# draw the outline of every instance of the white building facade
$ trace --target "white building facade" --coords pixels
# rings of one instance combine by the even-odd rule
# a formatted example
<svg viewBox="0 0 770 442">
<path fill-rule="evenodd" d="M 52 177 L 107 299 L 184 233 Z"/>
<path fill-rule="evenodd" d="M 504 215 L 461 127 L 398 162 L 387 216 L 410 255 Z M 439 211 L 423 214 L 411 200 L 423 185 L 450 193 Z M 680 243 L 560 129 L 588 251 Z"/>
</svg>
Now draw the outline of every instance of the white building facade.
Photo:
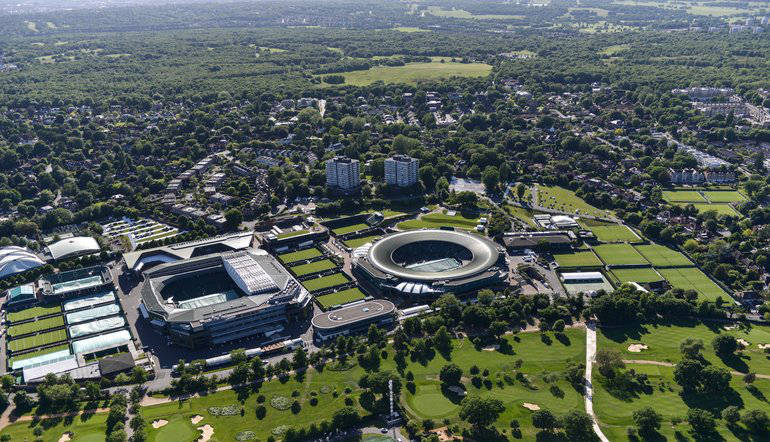
<svg viewBox="0 0 770 442">
<path fill-rule="evenodd" d="M 352 189 L 360 186 L 360 165 L 358 160 L 348 158 L 346 157 L 338 156 L 326 161 L 326 185 L 332 187 L 337 187 L 341 189 Z"/>
<path fill-rule="evenodd" d="M 385 180 L 388 185 L 393 185 L 401 187 L 410 187 L 416 184 L 418 178 L 419 160 L 403 155 L 397 155 L 385 160 L 384 167 L 384 174 Z"/>
</svg>

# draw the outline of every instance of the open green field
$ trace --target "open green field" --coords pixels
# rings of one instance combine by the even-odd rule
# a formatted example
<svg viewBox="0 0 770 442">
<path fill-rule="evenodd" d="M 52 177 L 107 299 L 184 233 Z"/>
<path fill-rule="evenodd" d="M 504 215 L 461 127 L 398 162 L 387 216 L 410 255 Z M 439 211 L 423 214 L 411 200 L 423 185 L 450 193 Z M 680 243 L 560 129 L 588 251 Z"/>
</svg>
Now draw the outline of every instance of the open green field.
<svg viewBox="0 0 770 442">
<path fill-rule="evenodd" d="M 316 248 L 311 248 L 302 250 L 284 254 L 277 256 L 282 263 L 287 264 L 308 259 L 314 258 L 323 254 Z"/>
<path fill-rule="evenodd" d="M 504 208 L 507 213 L 521 221 L 530 227 L 534 228 L 538 226 L 535 224 L 533 216 L 537 213 L 536 212 L 522 207 L 510 205 L 505 205 Z"/>
<path fill-rule="evenodd" d="M 732 328 L 728 330 L 729 324 L 717 323 L 701 323 L 694 321 L 684 321 L 676 323 L 646 324 L 635 324 L 622 327 L 602 327 L 597 330 L 598 349 L 612 349 L 618 351 L 626 359 L 636 359 L 651 360 L 675 363 L 682 359 L 678 344 L 687 338 L 701 339 L 704 343 L 703 357 L 712 364 L 744 373 L 750 371 L 762 374 L 770 374 L 770 367 L 765 353 L 757 346 L 770 343 L 770 327 L 762 326 L 753 326 L 747 329 Z M 714 353 L 711 342 L 715 337 L 722 334 L 732 335 L 749 343 L 748 347 L 737 357 L 723 361 Z M 635 343 L 646 344 L 649 348 L 638 353 L 628 352 L 628 346 Z"/>
<path fill-rule="evenodd" d="M 618 45 L 614 45 L 606 47 L 599 51 L 598 52 L 599 55 L 605 55 L 612 56 L 620 52 L 630 49 L 630 45 L 626 44 L 620 44 Z"/>
<path fill-rule="evenodd" d="M 675 288 L 692 289 L 699 293 L 699 298 L 712 301 L 721 296 L 723 300 L 730 302 L 731 298 L 725 291 L 701 271 L 698 268 L 692 267 L 690 268 L 668 268 L 658 269 L 659 273 Z"/>
<path fill-rule="evenodd" d="M 671 422 L 672 418 L 680 418 L 686 414 L 689 407 L 711 410 L 718 415 L 721 410 L 730 405 L 740 406 L 742 412 L 752 409 L 767 410 L 767 402 L 751 394 L 745 387 L 740 377 L 733 376 L 730 385 L 735 393 L 725 397 L 683 396 L 681 388 L 674 380 L 672 367 L 636 364 L 627 364 L 627 369 L 633 369 L 640 373 L 647 374 L 652 388 L 649 393 L 641 392 L 630 398 L 618 397 L 608 391 L 601 380 L 594 381 L 594 409 L 604 433 L 612 441 L 629 441 L 626 428 L 635 426 L 632 417 L 633 411 L 645 407 L 651 407 L 663 417 L 659 436 L 650 440 L 686 442 L 708 440 L 734 441 L 739 440 L 767 440 L 760 438 L 746 438 L 747 429 L 739 423 L 735 432 L 727 428 L 723 419 L 716 419 L 718 436 L 710 439 L 694 438 L 686 421 L 675 426 Z M 770 396 L 770 381 L 762 379 L 754 382 L 763 399 Z"/>
<path fill-rule="evenodd" d="M 662 245 L 652 243 L 650 244 L 634 246 L 638 252 L 648 260 L 653 266 L 658 267 L 691 266 L 694 265 L 686 256 L 679 252 Z"/>
<path fill-rule="evenodd" d="M 482 20 L 500 20 L 521 19 L 525 17 L 521 15 L 497 14 L 472 14 L 472 13 L 462 9 L 457 9 L 453 7 L 452 9 L 445 9 L 439 6 L 428 6 L 428 13 L 435 16 L 447 18 L 473 19 Z"/>
<path fill-rule="evenodd" d="M 641 241 L 639 237 L 625 225 L 605 223 L 595 223 L 585 224 L 581 219 L 580 224 L 594 233 L 597 239 L 602 242 L 606 242 L 610 243 L 615 242 L 636 242 Z M 589 225 L 591 224 L 598 224 L 596 225 Z"/>
<path fill-rule="evenodd" d="M 347 283 L 349 280 L 344 274 L 340 273 L 335 273 L 335 274 L 303 281 L 301 283 L 308 291 L 312 292 Z"/>
<path fill-rule="evenodd" d="M 540 206 L 577 215 L 582 214 L 603 217 L 612 216 L 609 211 L 602 210 L 592 206 L 576 195 L 573 191 L 557 186 L 549 186 L 537 185 L 537 202 Z"/>
<path fill-rule="evenodd" d="M 362 291 L 356 287 L 349 289 L 325 295 L 316 298 L 320 305 L 325 310 L 336 305 L 344 304 L 363 299 L 366 297 Z"/>
<path fill-rule="evenodd" d="M 747 198 L 741 193 L 737 191 L 703 191 L 703 193 L 710 203 L 735 203 L 747 201 Z"/>
<path fill-rule="evenodd" d="M 718 215 L 726 215 L 736 217 L 741 217 L 742 215 L 738 212 L 731 206 L 727 204 L 723 203 L 719 204 L 701 203 L 676 203 L 677 205 L 684 206 L 688 204 L 692 204 L 697 209 L 699 213 L 703 213 L 709 211 L 716 211 Z"/>
<path fill-rule="evenodd" d="M 449 216 L 445 214 L 434 213 L 423 215 L 418 219 L 405 221 L 398 224 L 397 228 L 404 230 L 427 228 L 432 228 L 436 229 L 445 226 L 450 226 L 458 229 L 469 230 L 474 230 L 478 224 L 479 217 L 467 217 L 458 212 L 455 216 Z"/>
<path fill-rule="evenodd" d="M 301 230 L 284 232 L 276 236 L 280 239 L 288 238 L 301 235 L 308 233 L 309 233 L 309 230 L 305 229 Z"/>
<path fill-rule="evenodd" d="M 52 314 L 61 312 L 61 305 L 56 305 L 54 306 L 38 306 L 29 308 L 16 312 L 8 312 L 8 318 L 9 322 L 13 323 L 29 319 Z"/>
<path fill-rule="evenodd" d="M 334 262 L 328 259 L 324 259 L 322 260 L 296 266 L 290 267 L 290 269 L 294 272 L 296 276 L 302 276 L 334 268 L 336 265 Z"/>
<path fill-rule="evenodd" d="M 623 243 L 619 244 L 601 244 L 594 247 L 594 250 L 599 257 L 608 265 L 644 265 L 648 264 L 648 261 L 634 249 L 634 247 L 628 244 Z"/>
<path fill-rule="evenodd" d="M 431 32 L 431 30 L 414 27 L 394 27 L 393 30 L 406 33 L 427 32 Z"/>
<path fill-rule="evenodd" d="M 12 351 L 20 351 L 57 342 L 64 341 L 67 339 L 66 330 L 63 329 L 35 335 L 19 339 L 8 341 L 8 348 Z"/>
<path fill-rule="evenodd" d="M 86 414 L 69 419 L 48 419 L 40 421 L 20 422 L 9 425 L 0 432 L 0 436 L 10 436 L 10 441 L 29 441 L 58 442 L 65 432 L 73 433 L 72 441 L 83 442 L 104 442 L 108 412 L 98 414 Z M 37 438 L 32 434 L 37 426 L 44 430 L 41 436 Z"/>
<path fill-rule="evenodd" d="M 653 268 L 616 268 L 611 271 L 612 274 L 618 282 L 622 283 L 629 282 L 635 282 L 641 284 L 662 281 L 663 279 Z"/>
<path fill-rule="evenodd" d="M 594 253 L 588 249 L 584 251 L 577 251 L 573 253 L 555 254 L 553 256 L 558 265 L 563 268 L 592 267 L 601 267 L 602 263 Z"/>
<path fill-rule="evenodd" d="M 50 317 L 52 318 L 41 319 L 36 321 L 23 323 L 18 325 L 11 326 L 8 330 L 8 336 L 17 336 L 29 333 L 46 330 L 58 327 L 64 326 L 64 320 L 63 316 Z"/>
<path fill-rule="evenodd" d="M 707 203 L 708 201 L 702 196 L 700 192 L 692 190 L 666 190 L 662 192 L 662 196 L 664 200 L 670 203 L 686 202 L 691 203 Z"/>
<path fill-rule="evenodd" d="M 343 235 L 349 233 L 367 229 L 369 227 L 366 223 L 353 224 L 355 225 L 346 226 L 334 229 L 331 231 L 336 235 Z"/>
<path fill-rule="evenodd" d="M 19 355 L 8 358 L 8 363 L 9 367 L 14 361 L 19 361 L 30 358 L 40 356 L 51 353 L 67 349 L 69 348 L 68 344 L 63 344 L 56 346 L 47 348 L 42 350 L 26 353 L 22 355 Z"/>
<path fill-rule="evenodd" d="M 491 70 L 491 66 L 484 63 L 464 63 L 447 61 L 443 63 L 436 61 L 431 62 L 409 63 L 403 66 L 376 66 L 366 70 L 360 70 L 341 73 L 345 78 L 345 85 L 364 86 L 380 81 L 387 83 L 400 83 L 413 84 L 425 80 L 433 80 L 452 77 L 482 77 L 488 75 Z"/>
<path fill-rule="evenodd" d="M 361 246 L 369 242 L 371 242 L 380 237 L 379 235 L 372 235 L 359 238 L 348 240 L 343 241 L 345 245 L 353 249 Z"/>
</svg>

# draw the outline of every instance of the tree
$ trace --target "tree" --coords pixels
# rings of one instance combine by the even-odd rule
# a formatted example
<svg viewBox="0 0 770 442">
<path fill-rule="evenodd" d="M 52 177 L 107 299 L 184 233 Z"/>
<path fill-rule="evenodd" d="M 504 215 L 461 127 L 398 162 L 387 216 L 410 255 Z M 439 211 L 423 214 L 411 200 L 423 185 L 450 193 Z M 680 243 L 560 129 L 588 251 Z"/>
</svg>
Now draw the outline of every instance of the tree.
<svg viewBox="0 0 770 442">
<path fill-rule="evenodd" d="M 492 166 L 487 166 L 484 170 L 482 174 L 482 182 L 484 185 L 487 192 L 492 192 L 496 191 L 499 185 L 500 181 L 499 171 L 496 167 Z"/>
<path fill-rule="evenodd" d="M 240 209 L 232 208 L 227 210 L 224 214 L 227 228 L 232 230 L 238 228 L 243 221 L 243 215 Z"/>
<path fill-rule="evenodd" d="M 30 396 L 24 391 L 18 391 L 14 397 L 13 401 L 16 408 L 18 412 L 24 412 L 29 410 L 32 408 L 34 403 Z"/>
<path fill-rule="evenodd" d="M 713 366 L 706 366 L 701 373 L 701 380 L 702 388 L 705 393 L 716 394 L 721 394 L 729 390 L 731 375 L 727 369 Z"/>
<path fill-rule="evenodd" d="M 701 379 L 701 374 L 703 370 L 703 365 L 700 361 L 692 359 L 684 359 L 677 364 L 676 364 L 674 372 L 674 380 L 686 391 L 694 391 L 699 387 Z"/>
<path fill-rule="evenodd" d="M 562 417 L 561 421 L 561 425 L 564 429 L 568 440 L 573 441 L 592 441 L 597 439 L 597 437 L 593 430 L 593 422 L 590 416 L 584 411 L 572 410 Z"/>
<path fill-rule="evenodd" d="M 251 361 L 251 371 L 250 369 L 251 379 L 257 382 L 265 378 L 266 372 L 265 368 L 264 363 L 257 355 Z"/>
<path fill-rule="evenodd" d="M 483 398 L 476 396 L 468 396 L 462 400 L 459 417 L 475 427 L 485 427 L 496 421 L 499 416 L 505 409 L 503 403 L 499 400 L 492 398 Z"/>
<path fill-rule="evenodd" d="M 726 358 L 732 356 L 739 346 L 737 339 L 731 335 L 722 334 L 715 337 L 712 341 L 712 346 L 716 354 L 721 358 Z"/>
<path fill-rule="evenodd" d="M 721 414 L 722 419 L 726 421 L 728 425 L 733 425 L 737 423 L 740 419 L 740 412 L 738 406 L 729 406 L 723 410 Z"/>
<path fill-rule="evenodd" d="M 293 358 L 293 365 L 295 369 L 302 369 L 307 368 L 308 364 L 308 358 L 307 353 L 304 348 L 298 347 L 294 353 Z"/>
<path fill-rule="evenodd" d="M 680 343 L 680 351 L 685 358 L 694 359 L 701 359 L 701 351 L 705 348 L 702 339 L 687 338 Z"/>
<path fill-rule="evenodd" d="M 433 337 L 433 341 L 434 345 L 439 352 L 443 353 L 447 353 L 451 351 L 452 346 L 451 341 L 451 337 L 448 332 L 446 326 L 442 325 L 436 332 Z"/>
<path fill-rule="evenodd" d="M 694 432 L 698 434 L 705 434 L 713 432 L 716 427 L 716 423 L 710 412 L 700 409 L 692 408 L 688 410 L 687 416 L 687 420 L 693 429 Z"/>
<path fill-rule="evenodd" d="M 604 377 L 609 378 L 614 377 L 616 370 L 624 368 L 625 366 L 619 353 L 611 350 L 599 350 L 596 354 L 597 369 Z"/>
<path fill-rule="evenodd" d="M 633 412 L 632 415 L 634 422 L 640 434 L 645 435 L 651 434 L 660 429 L 662 417 L 651 407 L 644 407 Z"/>
<path fill-rule="evenodd" d="M 360 416 L 357 410 L 352 407 L 348 406 L 340 409 L 334 412 L 332 419 L 332 423 L 335 428 L 344 429 L 350 428 L 358 424 Z"/>
<path fill-rule="evenodd" d="M 458 385 L 461 379 L 463 372 L 461 368 L 454 363 L 444 365 L 441 369 L 439 377 L 442 383 L 448 386 Z"/>
<path fill-rule="evenodd" d="M 562 333 L 564 331 L 565 327 L 565 322 L 563 319 L 559 319 L 554 322 L 552 329 L 553 327 L 554 332 L 558 333 Z"/>
<path fill-rule="evenodd" d="M 767 434 L 769 420 L 766 412 L 758 409 L 754 409 L 746 412 L 742 415 L 741 421 L 751 432 L 758 435 L 763 434 Z"/>
<path fill-rule="evenodd" d="M 532 415 L 532 422 L 534 427 L 542 430 L 551 431 L 558 426 L 558 421 L 556 417 L 553 413 L 548 410 L 536 410 Z"/>
</svg>

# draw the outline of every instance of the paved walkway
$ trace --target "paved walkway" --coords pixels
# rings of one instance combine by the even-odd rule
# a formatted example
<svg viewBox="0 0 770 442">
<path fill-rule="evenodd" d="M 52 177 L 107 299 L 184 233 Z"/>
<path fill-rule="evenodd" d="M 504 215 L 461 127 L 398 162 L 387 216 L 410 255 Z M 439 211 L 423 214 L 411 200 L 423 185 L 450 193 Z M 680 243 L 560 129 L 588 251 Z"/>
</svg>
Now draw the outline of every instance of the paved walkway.
<svg viewBox="0 0 770 442">
<path fill-rule="evenodd" d="M 594 431 L 598 437 L 603 442 L 609 442 L 608 438 L 604 435 L 599 425 L 593 409 L 593 398 L 592 375 L 592 365 L 596 352 L 596 327 L 594 322 L 592 321 L 586 323 L 586 343 L 585 396 L 584 395 L 586 413 L 591 417 Z"/>
<path fill-rule="evenodd" d="M 668 362 L 649 360 L 623 360 L 624 363 L 628 364 L 651 365 L 670 367 L 674 367 L 676 364 Z M 731 370 L 730 373 L 734 376 L 745 376 L 747 373 L 738 372 L 738 371 Z M 757 378 L 762 379 L 770 379 L 770 375 L 764 374 L 755 374 Z"/>
</svg>

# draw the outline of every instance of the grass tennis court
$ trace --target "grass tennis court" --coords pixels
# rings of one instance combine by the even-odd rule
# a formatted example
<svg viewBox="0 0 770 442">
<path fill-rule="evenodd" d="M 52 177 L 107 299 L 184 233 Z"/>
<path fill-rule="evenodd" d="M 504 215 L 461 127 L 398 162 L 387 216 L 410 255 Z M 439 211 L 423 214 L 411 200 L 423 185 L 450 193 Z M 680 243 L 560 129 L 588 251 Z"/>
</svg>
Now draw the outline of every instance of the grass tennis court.
<svg viewBox="0 0 770 442">
<path fill-rule="evenodd" d="M 720 295 L 725 301 L 729 301 L 730 297 L 727 293 L 700 270 L 694 267 L 689 268 L 681 268 L 659 269 L 659 273 L 675 288 L 690 289 L 697 291 L 702 299 L 713 301 Z"/>
<path fill-rule="evenodd" d="M 640 238 L 626 226 L 617 224 L 604 224 L 606 225 L 586 226 L 586 227 L 593 232 L 597 239 L 602 242 L 636 242 L 640 241 Z"/>
<path fill-rule="evenodd" d="M 290 263 L 303 260 L 314 258 L 322 254 L 318 249 L 314 248 L 309 248 L 311 249 L 306 249 L 289 253 L 279 255 L 278 258 L 283 263 Z"/>
<path fill-rule="evenodd" d="M 39 306 L 33 307 L 16 312 L 8 312 L 8 318 L 9 322 L 13 323 L 51 314 L 61 312 L 61 306 L 57 305 L 55 306 Z"/>
<path fill-rule="evenodd" d="M 277 238 L 281 239 L 288 238 L 305 234 L 309 233 L 309 230 L 304 230 L 290 231 L 284 232 L 280 234 L 277 235 Z"/>
<path fill-rule="evenodd" d="M 554 254 L 553 257 L 560 267 L 568 268 L 573 267 L 598 267 L 602 266 L 602 262 L 598 258 L 592 251 L 589 250 L 585 251 L 577 251 L 573 253 L 561 254 Z"/>
<path fill-rule="evenodd" d="M 731 206 L 729 204 L 721 203 L 710 204 L 708 203 L 693 203 L 694 207 L 698 210 L 698 213 L 703 213 L 709 211 L 716 211 L 718 215 L 725 215 L 737 217 L 743 216 L 738 212 Z M 691 203 L 676 203 L 683 207 Z"/>
<path fill-rule="evenodd" d="M 301 283 L 307 290 L 311 292 L 320 290 L 339 285 L 345 284 L 350 281 L 344 274 L 340 273 L 335 273 L 335 274 L 303 281 Z"/>
<path fill-rule="evenodd" d="M 467 230 L 474 230 L 478 224 L 479 217 L 467 217 L 458 212 L 453 217 L 446 214 L 440 214 L 436 213 L 424 215 L 418 219 L 405 221 L 398 224 L 398 228 L 404 230 L 426 228 L 432 228 L 436 229 L 445 226 L 449 226 L 460 229 Z"/>
<path fill-rule="evenodd" d="M 19 361 L 30 358 L 40 356 L 47 354 L 69 349 L 68 344 L 63 344 L 37 351 L 26 353 L 22 355 L 13 356 L 8 359 L 8 366 L 11 367 L 14 361 Z"/>
<path fill-rule="evenodd" d="M 709 202 L 716 203 L 735 203 L 747 201 L 747 199 L 744 195 L 737 191 L 704 191 L 703 193 Z"/>
<path fill-rule="evenodd" d="M 379 235 L 372 235 L 359 238 L 348 240 L 343 241 L 346 246 L 354 249 L 363 245 L 369 242 L 372 242 L 380 237 Z"/>
<path fill-rule="evenodd" d="M 654 267 L 660 267 L 693 266 L 692 262 L 684 255 L 677 251 L 658 244 L 649 244 L 645 245 L 639 245 L 635 246 L 636 250 L 650 262 Z"/>
<path fill-rule="evenodd" d="M 297 276 L 302 276 L 334 268 L 336 265 L 334 262 L 328 259 L 322 260 L 300 265 L 291 267 L 290 268 L 295 274 Z"/>
<path fill-rule="evenodd" d="M 603 261 L 609 265 L 643 265 L 648 264 L 648 261 L 641 255 L 629 244 L 602 244 L 594 247 L 594 250 Z"/>
<path fill-rule="evenodd" d="M 665 201 L 673 203 L 678 202 L 706 203 L 708 202 L 698 191 L 690 190 L 677 190 L 671 191 L 667 190 L 662 192 L 662 196 Z"/>
<path fill-rule="evenodd" d="M 36 321 L 24 323 L 12 326 L 8 330 L 8 336 L 17 336 L 29 333 L 60 327 L 64 325 L 64 319 L 62 315 L 50 318 L 43 319 Z"/>
<path fill-rule="evenodd" d="M 321 296 L 316 298 L 320 305 L 325 310 L 333 306 L 352 302 L 366 298 L 359 288 L 352 288 L 346 290 Z"/>
<path fill-rule="evenodd" d="M 15 340 L 8 341 L 8 348 L 12 351 L 20 351 L 57 342 L 66 340 L 67 338 L 66 330 L 63 329 L 39 334 Z"/>
<path fill-rule="evenodd" d="M 331 230 L 336 235 L 341 235 L 367 229 L 371 226 L 364 223 L 361 223 L 353 225 L 341 227 Z"/>
<path fill-rule="evenodd" d="M 611 272 L 617 281 L 621 283 L 630 282 L 636 282 L 641 284 L 662 281 L 663 279 L 653 268 L 629 268 L 627 269 L 613 269 Z"/>
</svg>

